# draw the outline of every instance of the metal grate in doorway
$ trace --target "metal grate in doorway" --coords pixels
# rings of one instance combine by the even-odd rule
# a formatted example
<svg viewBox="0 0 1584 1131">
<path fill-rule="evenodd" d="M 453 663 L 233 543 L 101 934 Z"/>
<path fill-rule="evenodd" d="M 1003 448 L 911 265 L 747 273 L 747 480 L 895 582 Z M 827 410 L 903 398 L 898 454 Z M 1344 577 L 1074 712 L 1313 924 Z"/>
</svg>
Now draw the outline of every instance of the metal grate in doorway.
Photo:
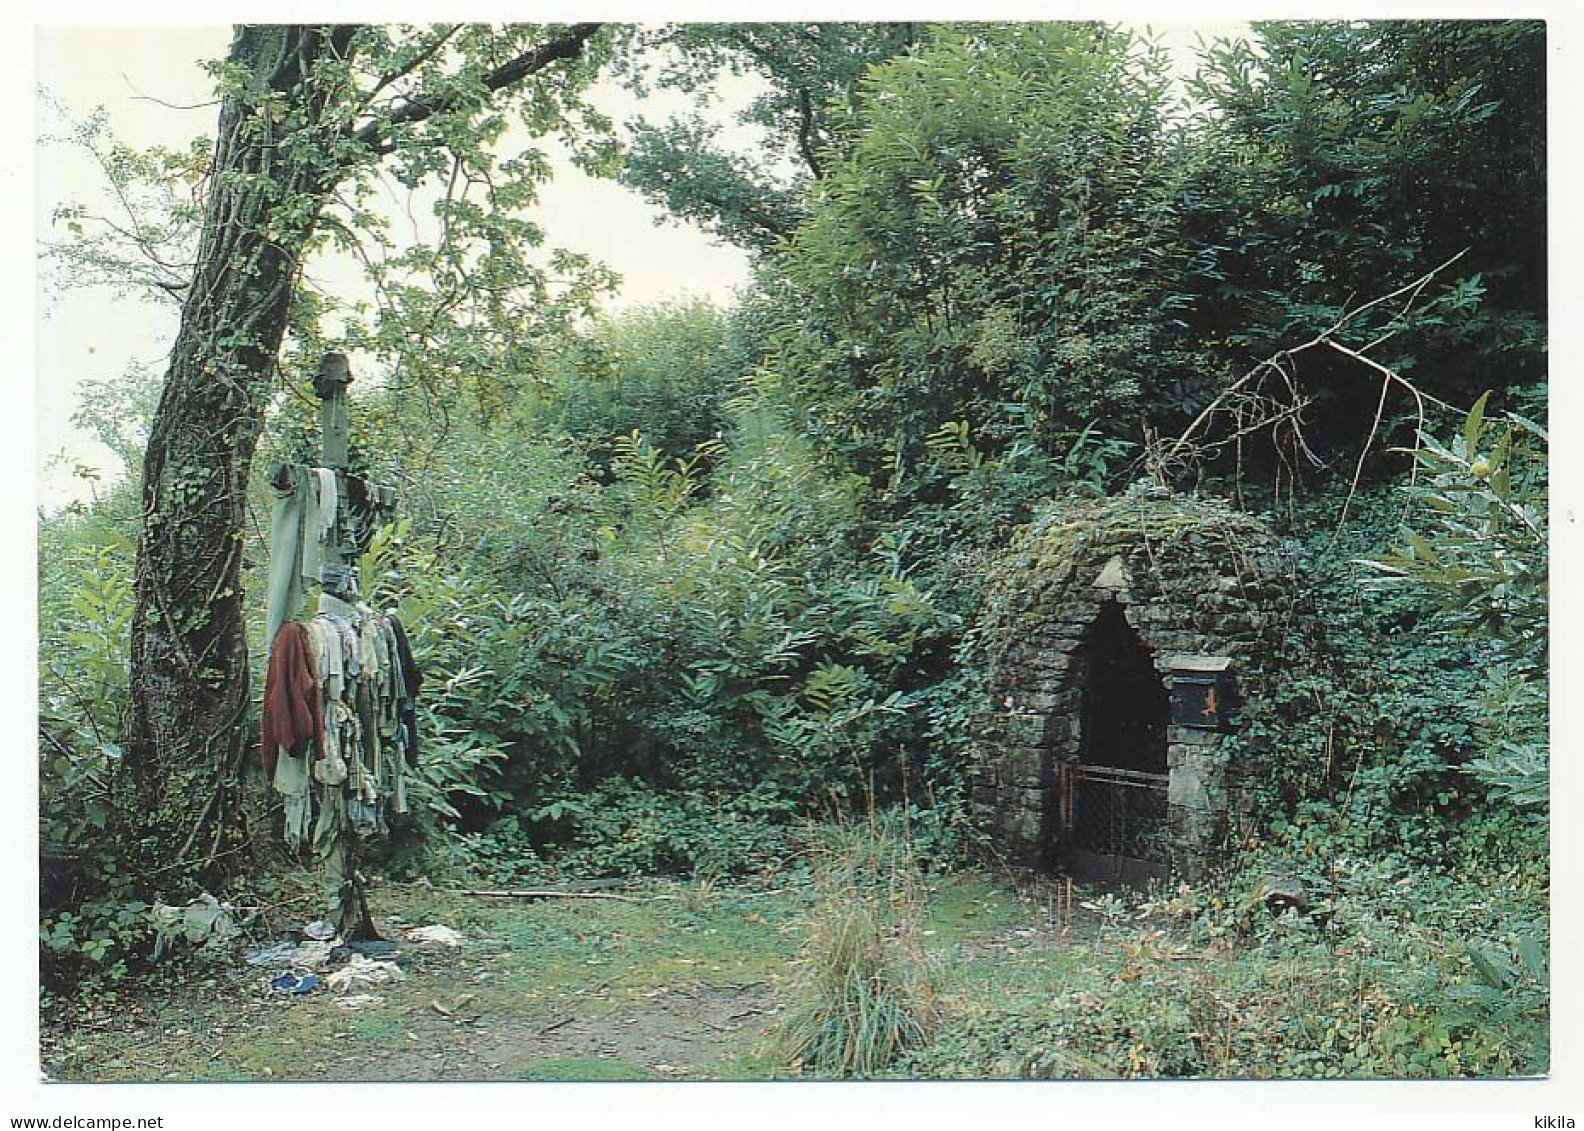
<svg viewBox="0 0 1584 1131">
<path fill-rule="evenodd" d="M 1061 813 L 1066 845 L 1077 850 L 1103 855 L 1162 862 L 1168 860 L 1168 776 L 1112 767 L 1069 763 L 1064 769 Z"/>
</svg>

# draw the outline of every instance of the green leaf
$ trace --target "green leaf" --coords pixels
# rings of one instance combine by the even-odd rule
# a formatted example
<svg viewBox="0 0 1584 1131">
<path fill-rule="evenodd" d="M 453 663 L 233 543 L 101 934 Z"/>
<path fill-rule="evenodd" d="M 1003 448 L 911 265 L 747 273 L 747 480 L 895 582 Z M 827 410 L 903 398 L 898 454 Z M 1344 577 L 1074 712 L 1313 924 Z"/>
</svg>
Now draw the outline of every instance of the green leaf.
<svg viewBox="0 0 1584 1131">
<path fill-rule="evenodd" d="M 1478 449 L 1478 444 L 1483 427 L 1484 411 L 1491 392 L 1487 390 L 1477 400 L 1469 412 L 1464 425 L 1463 436 L 1465 448 L 1464 454 L 1467 459 L 1473 459 Z"/>
<path fill-rule="evenodd" d="M 1518 956 L 1525 970 L 1535 979 L 1544 980 L 1546 973 L 1546 948 L 1539 938 L 1529 935 L 1519 935 L 1516 948 Z"/>
<path fill-rule="evenodd" d="M 1431 565 L 1438 565 L 1439 561 L 1434 550 L 1424 538 L 1415 532 L 1410 531 L 1407 536 L 1416 560 Z"/>
<path fill-rule="evenodd" d="M 1505 959 L 1488 950 L 1470 945 L 1468 949 L 1469 957 L 1476 973 L 1484 983 L 1494 989 L 1505 989 L 1511 981 L 1511 974 L 1507 972 Z"/>
</svg>

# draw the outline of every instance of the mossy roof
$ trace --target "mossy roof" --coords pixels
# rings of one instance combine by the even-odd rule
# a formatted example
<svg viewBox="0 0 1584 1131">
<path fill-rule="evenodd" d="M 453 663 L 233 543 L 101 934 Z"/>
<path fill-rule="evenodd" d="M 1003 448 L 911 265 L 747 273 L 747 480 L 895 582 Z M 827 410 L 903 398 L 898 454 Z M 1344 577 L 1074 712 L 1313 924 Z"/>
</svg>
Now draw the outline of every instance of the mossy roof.
<svg viewBox="0 0 1584 1131">
<path fill-rule="evenodd" d="M 1000 613 L 1015 613 L 1031 604 L 1035 595 L 1087 582 L 1113 557 L 1119 556 L 1135 570 L 1141 564 L 1175 574 L 1200 572 L 1212 575 L 1291 574 L 1291 563 L 1281 543 L 1263 520 L 1212 496 L 1174 494 L 1158 489 L 1136 488 L 1124 494 L 1097 499 L 1068 498 L 1051 500 L 988 568 L 989 619 Z"/>
</svg>

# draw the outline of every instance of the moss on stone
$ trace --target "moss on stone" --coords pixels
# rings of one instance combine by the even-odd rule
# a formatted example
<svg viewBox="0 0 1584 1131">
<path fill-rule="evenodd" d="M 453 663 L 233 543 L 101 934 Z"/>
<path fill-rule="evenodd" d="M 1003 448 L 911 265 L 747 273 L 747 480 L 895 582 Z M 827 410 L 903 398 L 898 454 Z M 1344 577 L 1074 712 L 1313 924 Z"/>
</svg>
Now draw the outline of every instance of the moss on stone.
<svg viewBox="0 0 1584 1131">
<path fill-rule="evenodd" d="M 1170 684 L 1170 657 L 1183 653 L 1232 657 L 1240 691 L 1248 702 L 1263 696 L 1319 639 L 1296 557 L 1262 520 L 1214 497 L 1169 493 L 1145 486 L 1111 498 L 1053 499 L 987 568 L 985 609 L 969 638 L 985 671 L 988 694 L 975 724 L 975 803 L 1011 857 L 1031 863 L 1047 854 L 1057 765 L 1082 759 L 1081 716 L 1087 635 L 1106 604 L 1115 600 L 1154 658 L 1162 679 Z M 1219 736 L 1209 747 L 1175 759 L 1172 821 L 1202 857 L 1227 806 Z M 1178 747 L 1196 737 L 1185 731 L 1170 740 Z"/>
<path fill-rule="evenodd" d="M 1104 499 L 1060 499 L 1051 501 L 988 568 L 986 609 L 978 634 L 992 656 L 1012 637 L 1024 635 L 1028 613 L 1060 606 L 1070 587 L 1097 574 L 1112 557 L 1121 557 L 1137 585 L 1147 593 L 1165 593 L 1175 580 L 1196 583 L 1201 579 L 1231 577 L 1248 596 L 1273 595 L 1289 587 L 1297 572 L 1293 558 L 1259 518 L 1235 509 L 1222 500 L 1206 496 L 1176 495 L 1150 488 L 1140 488 Z"/>
</svg>

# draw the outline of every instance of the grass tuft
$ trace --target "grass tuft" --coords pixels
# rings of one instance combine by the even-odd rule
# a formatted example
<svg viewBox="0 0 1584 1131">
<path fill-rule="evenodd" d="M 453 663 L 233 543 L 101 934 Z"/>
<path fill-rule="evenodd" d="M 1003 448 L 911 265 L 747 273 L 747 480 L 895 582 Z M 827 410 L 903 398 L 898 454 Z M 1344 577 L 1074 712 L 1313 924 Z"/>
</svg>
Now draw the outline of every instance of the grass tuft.
<svg viewBox="0 0 1584 1131">
<path fill-rule="evenodd" d="M 903 829 L 893 823 L 873 821 L 862 827 L 820 831 L 809 850 L 816 892 L 806 943 L 790 983 L 790 998 L 773 1038 L 777 1055 L 797 1072 L 823 1076 L 862 1077 L 878 1074 L 904 1051 L 927 1043 L 941 1015 L 935 982 L 919 931 L 924 902 L 922 880 Z"/>
</svg>

